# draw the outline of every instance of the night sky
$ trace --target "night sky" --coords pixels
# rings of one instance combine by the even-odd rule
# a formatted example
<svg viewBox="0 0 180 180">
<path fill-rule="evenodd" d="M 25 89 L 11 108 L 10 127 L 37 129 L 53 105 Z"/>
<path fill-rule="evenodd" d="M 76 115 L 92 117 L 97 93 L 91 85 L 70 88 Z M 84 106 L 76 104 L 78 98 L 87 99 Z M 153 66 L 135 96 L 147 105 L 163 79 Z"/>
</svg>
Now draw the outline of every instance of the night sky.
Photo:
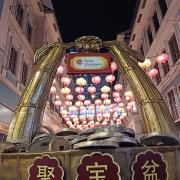
<svg viewBox="0 0 180 180">
<path fill-rule="evenodd" d="M 116 39 L 116 34 L 129 29 L 130 27 L 136 3 L 137 0 L 53 0 L 53 4 L 63 41 L 68 42 L 74 41 L 78 37 L 85 35 L 94 35 L 99 37 L 104 40 L 111 40 Z"/>
</svg>

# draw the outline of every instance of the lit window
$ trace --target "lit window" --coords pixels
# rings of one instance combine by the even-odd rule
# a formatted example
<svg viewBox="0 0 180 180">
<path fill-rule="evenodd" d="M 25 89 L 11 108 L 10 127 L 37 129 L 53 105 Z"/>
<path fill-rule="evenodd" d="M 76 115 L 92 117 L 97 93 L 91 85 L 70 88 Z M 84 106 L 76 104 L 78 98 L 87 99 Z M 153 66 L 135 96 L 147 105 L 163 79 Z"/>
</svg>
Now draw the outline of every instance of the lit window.
<svg viewBox="0 0 180 180">
<path fill-rule="evenodd" d="M 169 45 L 171 55 L 173 63 L 174 64 L 177 62 L 180 57 L 180 49 L 179 49 L 175 35 L 174 33 L 168 43 Z"/>
<path fill-rule="evenodd" d="M 179 116 L 176 102 L 173 90 L 172 90 L 167 93 L 167 94 L 170 107 L 170 108 L 172 115 L 173 119 L 176 120 L 180 117 Z"/>
<path fill-rule="evenodd" d="M 16 72 L 17 58 L 17 51 L 13 46 L 11 49 L 9 63 L 9 69 L 14 75 Z"/>
</svg>

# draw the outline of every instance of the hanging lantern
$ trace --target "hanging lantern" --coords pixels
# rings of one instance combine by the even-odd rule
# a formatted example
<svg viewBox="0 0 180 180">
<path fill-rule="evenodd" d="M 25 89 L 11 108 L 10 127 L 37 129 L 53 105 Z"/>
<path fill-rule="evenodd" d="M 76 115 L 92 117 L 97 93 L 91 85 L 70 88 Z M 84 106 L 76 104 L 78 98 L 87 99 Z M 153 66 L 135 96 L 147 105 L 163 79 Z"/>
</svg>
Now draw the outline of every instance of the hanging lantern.
<svg viewBox="0 0 180 180">
<path fill-rule="evenodd" d="M 87 84 L 86 80 L 85 79 L 81 77 L 81 78 L 76 79 L 76 84 L 80 86 L 83 86 Z"/>
<path fill-rule="evenodd" d="M 110 92 L 110 87 L 106 86 L 103 86 L 101 89 L 102 94 L 103 93 L 107 93 Z"/>
<path fill-rule="evenodd" d="M 88 91 L 91 95 L 92 94 L 96 92 L 96 88 L 94 86 L 90 86 L 89 88 L 88 86 Z"/>
<path fill-rule="evenodd" d="M 83 87 L 77 87 L 76 86 L 75 91 L 80 94 L 83 93 L 84 89 Z"/>
<path fill-rule="evenodd" d="M 72 106 L 72 102 L 70 101 L 65 101 L 65 105 L 68 106 Z"/>
<path fill-rule="evenodd" d="M 53 85 L 50 89 L 50 94 L 55 94 L 56 92 L 56 87 L 54 86 Z"/>
<path fill-rule="evenodd" d="M 64 95 L 70 94 L 71 90 L 69 88 L 65 87 L 61 89 L 61 93 Z"/>
<path fill-rule="evenodd" d="M 133 93 L 131 91 L 127 91 L 123 94 L 127 97 L 133 97 Z"/>
<path fill-rule="evenodd" d="M 89 100 L 85 100 L 84 102 L 84 106 L 85 105 L 87 106 L 91 104 L 91 101 Z"/>
<path fill-rule="evenodd" d="M 75 105 L 78 107 L 82 106 L 83 104 L 84 103 L 80 101 L 76 101 Z"/>
<path fill-rule="evenodd" d="M 57 99 L 59 99 L 59 96 L 57 95 L 54 97 Z"/>
<path fill-rule="evenodd" d="M 73 95 L 71 94 L 67 94 L 65 97 L 66 100 L 69 101 L 73 100 Z"/>
<path fill-rule="evenodd" d="M 67 77 L 62 77 L 61 79 L 61 83 L 65 86 L 69 86 L 69 85 L 71 81 L 71 79 Z"/>
<path fill-rule="evenodd" d="M 102 102 L 106 105 L 107 105 L 111 104 L 111 100 L 110 99 L 106 99 Z"/>
<path fill-rule="evenodd" d="M 127 110 L 131 110 L 133 108 L 131 106 L 127 105 L 126 108 Z"/>
<path fill-rule="evenodd" d="M 108 83 L 113 84 L 111 83 L 115 80 L 115 76 L 113 75 L 107 75 L 105 79 Z"/>
<path fill-rule="evenodd" d="M 103 121 L 102 124 L 103 126 L 107 126 L 108 124 L 108 122 L 107 121 Z"/>
<path fill-rule="evenodd" d="M 59 100 L 57 100 L 54 102 L 55 106 L 61 106 L 62 102 Z"/>
<path fill-rule="evenodd" d="M 85 120 L 86 118 L 86 116 L 84 115 L 80 115 L 79 118 L 81 121 Z"/>
<path fill-rule="evenodd" d="M 157 76 L 158 72 L 159 71 L 155 68 L 153 69 L 151 69 L 148 73 L 151 78 L 153 78 Z"/>
<path fill-rule="evenodd" d="M 114 90 L 118 92 L 122 90 L 122 88 L 123 88 L 121 84 L 117 84 L 114 86 Z"/>
<path fill-rule="evenodd" d="M 78 99 L 79 101 L 83 101 L 85 98 L 85 96 L 83 95 L 78 95 Z"/>
<path fill-rule="evenodd" d="M 104 99 L 106 99 L 110 96 L 106 93 L 102 93 L 104 94 L 101 94 L 101 98 Z"/>
<path fill-rule="evenodd" d="M 169 58 L 168 54 L 164 53 L 160 55 L 156 58 L 156 60 L 159 64 L 163 64 L 167 62 L 169 59 Z"/>
<path fill-rule="evenodd" d="M 114 72 L 117 68 L 117 64 L 115 62 L 111 62 L 111 71 Z"/>
<path fill-rule="evenodd" d="M 122 100 L 121 99 L 120 97 L 116 97 L 115 99 L 114 97 L 114 102 L 118 103 Z"/>
<path fill-rule="evenodd" d="M 112 94 L 114 98 L 120 97 L 120 94 L 117 92 L 113 92 L 113 94 Z"/>
<path fill-rule="evenodd" d="M 101 81 L 101 80 L 100 76 L 93 76 L 92 79 L 92 83 L 96 84 L 96 85 L 100 83 Z"/>
<path fill-rule="evenodd" d="M 68 114 L 67 110 L 62 110 L 60 111 L 61 115 L 67 115 Z"/>
<path fill-rule="evenodd" d="M 63 74 L 64 69 L 63 66 L 59 66 L 57 70 L 57 74 Z"/>
<path fill-rule="evenodd" d="M 151 60 L 147 59 L 145 59 L 145 61 L 141 63 L 142 62 L 138 62 L 138 65 L 143 69 L 145 69 L 151 66 Z"/>
<path fill-rule="evenodd" d="M 97 105 L 101 105 L 102 104 L 102 100 L 101 99 L 97 99 L 96 101 L 95 99 L 95 104 Z"/>
</svg>

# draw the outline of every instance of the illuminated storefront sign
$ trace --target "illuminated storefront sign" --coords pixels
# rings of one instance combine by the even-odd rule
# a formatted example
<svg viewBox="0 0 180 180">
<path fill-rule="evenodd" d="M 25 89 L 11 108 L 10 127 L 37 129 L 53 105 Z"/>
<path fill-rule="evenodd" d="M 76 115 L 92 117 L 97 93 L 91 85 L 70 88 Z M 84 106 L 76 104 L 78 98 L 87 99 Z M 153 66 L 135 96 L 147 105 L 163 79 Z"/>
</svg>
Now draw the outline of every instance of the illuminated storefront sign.
<svg viewBox="0 0 180 180">
<path fill-rule="evenodd" d="M 79 53 L 77 54 L 73 53 L 67 55 L 67 73 L 70 74 L 88 73 L 110 73 L 111 71 L 110 64 L 111 60 L 110 59 L 110 55 L 107 53 Z"/>
</svg>

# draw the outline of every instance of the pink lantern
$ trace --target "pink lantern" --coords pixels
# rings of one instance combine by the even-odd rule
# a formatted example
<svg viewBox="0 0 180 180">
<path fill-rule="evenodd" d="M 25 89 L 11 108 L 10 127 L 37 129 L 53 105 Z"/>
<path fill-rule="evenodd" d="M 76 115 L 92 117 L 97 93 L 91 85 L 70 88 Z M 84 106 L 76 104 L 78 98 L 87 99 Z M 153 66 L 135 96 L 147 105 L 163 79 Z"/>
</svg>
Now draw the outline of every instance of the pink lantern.
<svg viewBox="0 0 180 180">
<path fill-rule="evenodd" d="M 53 85 L 56 84 L 56 79 L 53 79 L 53 84 L 52 82 Z"/>
<path fill-rule="evenodd" d="M 101 95 L 101 96 L 102 99 L 106 99 L 110 96 L 108 94 L 104 93 L 102 94 Z"/>
<path fill-rule="evenodd" d="M 166 63 L 169 59 L 169 58 L 168 54 L 164 53 L 160 55 L 156 58 L 156 60 L 157 62 L 161 64 L 162 64 Z"/>
<path fill-rule="evenodd" d="M 97 99 L 96 101 L 95 99 L 95 104 L 97 105 L 101 105 L 102 104 L 102 100 L 101 99 Z"/>
<path fill-rule="evenodd" d="M 63 66 L 59 66 L 57 70 L 57 74 L 62 74 L 64 70 Z"/>
<path fill-rule="evenodd" d="M 156 77 L 157 73 L 158 75 L 158 70 L 154 68 L 155 69 L 152 69 L 148 72 L 149 76 L 153 78 Z"/>
<path fill-rule="evenodd" d="M 114 102 L 118 103 L 122 100 L 121 99 L 120 97 L 116 97 L 115 99 L 114 97 Z"/>
<path fill-rule="evenodd" d="M 66 77 L 62 77 L 61 79 L 61 83 L 65 86 L 69 86 L 70 82 L 71 82 L 70 78 Z"/>
<path fill-rule="evenodd" d="M 123 87 L 122 86 L 121 84 L 116 84 L 114 87 L 115 91 L 119 92 L 120 91 L 121 91 Z"/>
<path fill-rule="evenodd" d="M 52 86 L 50 90 L 50 94 L 55 94 L 56 92 L 56 87 L 54 86 Z"/>
<path fill-rule="evenodd" d="M 126 108 L 127 110 L 131 110 L 132 108 L 132 107 L 128 105 L 127 107 L 126 105 Z"/>
<path fill-rule="evenodd" d="M 100 76 L 93 76 L 92 79 L 92 83 L 97 84 L 98 84 L 102 81 L 101 80 Z"/>
<path fill-rule="evenodd" d="M 84 106 L 85 104 L 86 106 L 91 104 L 91 101 L 89 100 L 85 100 L 84 102 Z"/>
<path fill-rule="evenodd" d="M 96 88 L 94 86 L 90 86 L 89 88 L 88 86 L 88 91 L 90 94 L 94 94 L 92 93 L 96 92 Z"/>
<path fill-rule="evenodd" d="M 121 95 L 117 92 L 113 92 L 113 94 L 112 94 L 114 98 L 116 98 L 120 96 Z"/>
<path fill-rule="evenodd" d="M 65 97 L 66 100 L 69 101 L 73 100 L 73 95 L 71 94 L 67 94 Z"/>
<path fill-rule="evenodd" d="M 62 102 L 59 100 L 57 100 L 54 102 L 55 106 L 61 106 Z"/>
<path fill-rule="evenodd" d="M 107 75 L 105 79 L 108 83 L 113 84 L 111 83 L 115 80 L 115 76 L 113 75 Z"/>
<path fill-rule="evenodd" d="M 114 62 L 112 62 L 111 65 L 111 71 L 114 72 L 117 68 L 117 64 Z"/>
<path fill-rule="evenodd" d="M 83 87 L 77 87 L 76 86 L 75 91 L 80 94 L 83 93 L 84 89 Z"/>
<path fill-rule="evenodd" d="M 86 98 L 85 97 L 84 95 L 78 95 L 78 100 L 82 101 Z"/>
<path fill-rule="evenodd" d="M 72 106 L 72 102 L 70 101 L 65 101 L 65 105 L 68 106 Z"/>
<path fill-rule="evenodd" d="M 108 122 L 107 121 L 103 121 L 102 124 L 103 126 L 107 126 L 108 124 Z"/>
<path fill-rule="evenodd" d="M 95 127 L 97 127 L 101 124 L 99 122 L 95 122 Z"/>
</svg>

